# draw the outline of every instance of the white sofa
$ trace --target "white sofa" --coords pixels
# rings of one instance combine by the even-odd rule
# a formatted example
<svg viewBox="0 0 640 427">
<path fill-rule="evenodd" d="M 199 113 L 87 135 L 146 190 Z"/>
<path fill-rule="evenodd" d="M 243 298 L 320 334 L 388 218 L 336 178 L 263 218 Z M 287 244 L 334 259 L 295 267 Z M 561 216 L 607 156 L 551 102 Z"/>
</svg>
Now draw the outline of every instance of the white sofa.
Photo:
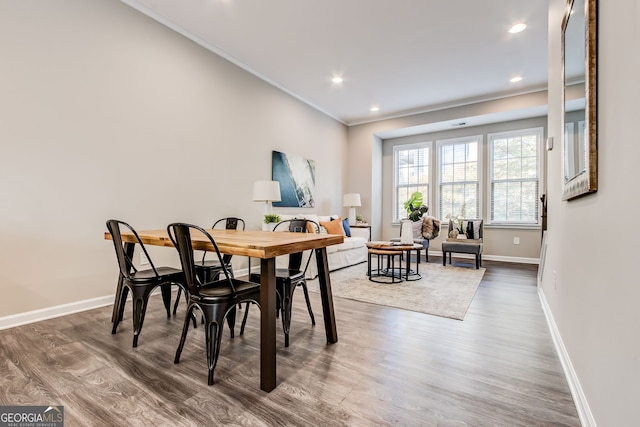
<svg viewBox="0 0 640 427">
<path fill-rule="evenodd" d="M 367 261 L 367 252 L 366 242 L 368 241 L 369 233 L 368 229 L 360 228 L 350 228 L 351 237 L 345 236 L 343 244 L 327 246 L 327 254 L 329 270 L 332 271 Z M 328 222 L 332 219 L 339 218 L 339 215 L 333 215 L 325 216 L 313 214 L 279 214 L 281 220 L 298 219 L 306 219 L 314 221 L 319 224 L 321 222 Z M 312 256 L 306 275 L 307 279 L 313 279 L 318 275 L 317 264 L 315 258 L 315 252 L 307 251 L 307 255 L 303 259 L 303 263 L 306 263 L 309 255 Z M 278 268 L 286 268 L 288 263 L 288 256 L 277 257 L 276 264 Z M 286 229 L 281 230 L 286 232 Z"/>
</svg>

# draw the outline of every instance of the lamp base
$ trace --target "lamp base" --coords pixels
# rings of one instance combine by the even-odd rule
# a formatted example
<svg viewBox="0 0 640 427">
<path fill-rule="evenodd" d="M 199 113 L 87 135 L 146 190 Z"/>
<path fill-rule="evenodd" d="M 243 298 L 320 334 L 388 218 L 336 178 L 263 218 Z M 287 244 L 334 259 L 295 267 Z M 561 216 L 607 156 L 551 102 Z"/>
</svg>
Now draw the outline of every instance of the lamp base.
<svg viewBox="0 0 640 427">
<path fill-rule="evenodd" d="M 354 207 L 350 207 L 349 210 L 349 214 L 348 218 L 349 222 L 349 225 L 356 225 L 356 210 Z"/>
</svg>

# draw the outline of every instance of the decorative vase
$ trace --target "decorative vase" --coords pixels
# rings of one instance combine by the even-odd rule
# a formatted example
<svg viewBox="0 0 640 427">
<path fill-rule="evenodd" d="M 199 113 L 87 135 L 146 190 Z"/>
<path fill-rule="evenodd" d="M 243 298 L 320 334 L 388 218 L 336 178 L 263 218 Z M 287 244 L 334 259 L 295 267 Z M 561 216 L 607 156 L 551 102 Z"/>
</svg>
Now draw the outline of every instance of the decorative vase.
<svg viewBox="0 0 640 427">
<path fill-rule="evenodd" d="M 401 243 L 407 245 L 413 244 L 413 230 L 412 221 L 408 220 L 403 220 L 401 226 Z"/>
</svg>

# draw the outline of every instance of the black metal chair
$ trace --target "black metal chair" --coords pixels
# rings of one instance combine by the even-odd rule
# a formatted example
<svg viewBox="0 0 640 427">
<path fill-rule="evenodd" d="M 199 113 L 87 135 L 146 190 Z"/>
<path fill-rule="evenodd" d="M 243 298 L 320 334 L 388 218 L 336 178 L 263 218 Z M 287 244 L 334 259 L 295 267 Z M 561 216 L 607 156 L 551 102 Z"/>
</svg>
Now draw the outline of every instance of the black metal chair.
<svg viewBox="0 0 640 427">
<path fill-rule="evenodd" d="M 171 290 L 170 285 L 174 284 L 180 286 L 181 290 L 185 285 L 185 279 L 182 270 L 169 267 L 156 267 L 150 257 L 137 232 L 128 224 L 119 220 L 111 219 L 106 222 L 108 230 L 112 237 L 120 271 L 120 283 L 116 292 L 115 306 L 116 310 L 113 320 L 112 334 L 116 333 L 117 328 L 122 319 L 128 293 L 131 289 L 133 304 L 133 347 L 137 347 L 138 340 L 144 321 L 148 300 L 151 293 L 157 286 L 162 286 L 162 295 L 168 318 L 171 316 L 170 309 Z M 132 233 L 135 237 L 137 244 L 148 261 L 150 269 L 138 270 L 132 260 L 134 244 L 129 244 L 126 249 L 121 234 L 123 229 Z"/>
<path fill-rule="evenodd" d="M 216 259 L 206 259 L 207 255 L 207 251 L 205 251 L 201 260 L 195 262 L 196 273 L 199 277 L 202 283 L 209 282 L 217 280 L 224 267 L 229 271 L 231 277 L 235 277 L 233 271 L 231 263 L 232 255 L 230 254 L 224 254 L 222 258 L 222 263 Z M 210 228 L 214 229 L 220 224 L 224 222 L 225 229 L 230 230 L 237 230 L 239 225 L 241 230 L 245 230 L 245 224 L 244 219 L 232 217 L 218 219 Z M 181 293 L 179 289 L 173 310 L 174 316 L 181 297 Z"/>
<path fill-rule="evenodd" d="M 167 228 L 169 236 L 178 251 L 188 290 L 189 301 L 180 342 L 176 352 L 174 363 L 178 364 L 185 341 L 193 311 L 197 307 L 205 317 L 205 326 L 206 348 L 208 368 L 208 384 L 213 385 L 214 371 L 219 354 L 225 317 L 226 318 L 233 338 L 233 326 L 235 322 L 236 305 L 246 301 L 255 303 L 259 305 L 260 284 L 232 278 L 227 269 L 223 268 L 224 278 L 210 282 L 201 282 L 196 272 L 191 236 L 191 232 L 203 234 L 212 244 L 221 266 L 224 262 L 213 237 L 203 229 L 195 225 L 180 223 L 172 223 Z"/>
<path fill-rule="evenodd" d="M 311 319 L 312 325 L 315 325 L 315 318 L 311 307 L 305 275 L 312 256 L 310 255 L 303 267 L 302 263 L 304 256 L 304 252 L 299 252 L 290 254 L 288 268 L 276 268 L 277 310 L 281 314 L 283 327 L 285 338 L 285 347 L 289 347 L 289 339 L 291 319 L 293 293 L 298 286 L 301 286 L 304 292 L 307 308 Z M 299 232 L 303 233 L 312 232 L 319 233 L 319 226 L 315 221 L 303 219 L 293 219 L 279 222 L 274 228 L 274 233 L 286 226 L 290 232 Z M 240 332 L 243 333 L 249 310 L 249 305 L 247 303 Z M 250 281 L 260 282 L 260 274 L 250 274 Z"/>
</svg>

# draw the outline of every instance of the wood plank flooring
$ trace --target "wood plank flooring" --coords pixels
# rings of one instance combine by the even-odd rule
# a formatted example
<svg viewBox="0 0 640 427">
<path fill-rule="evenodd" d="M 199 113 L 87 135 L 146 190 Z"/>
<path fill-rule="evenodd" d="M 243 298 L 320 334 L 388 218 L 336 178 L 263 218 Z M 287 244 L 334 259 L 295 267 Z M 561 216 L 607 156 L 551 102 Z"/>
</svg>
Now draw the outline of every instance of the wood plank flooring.
<svg viewBox="0 0 640 427">
<path fill-rule="evenodd" d="M 137 349 L 132 348 L 130 303 L 116 335 L 111 335 L 111 306 L 0 331 L 0 405 L 64 405 L 66 426 L 206 426 L 218 425 L 367 426 L 580 426 L 579 419 L 537 296 L 535 266 L 485 261 L 486 273 L 463 322 L 403 310 L 335 298 L 339 343 L 326 345 L 319 294 L 310 294 L 318 325 L 311 327 L 301 289 L 295 295 L 290 348 L 284 348 L 281 324 L 277 328 L 278 387 L 269 394 L 259 389 L 259 319 L 257 307 L 252 307 L 246 333 L 231 340 L 226 329 L 213 385 L 208 387 L 203 328 L 191 329 L 179 365 L 173 363 L 186 307 L 182 304 L 176 317 L 166 320 L 160 296 L 152 296 Z M 430 262 L 441 262 L 441 258 L 433 257 Z"/>
</svg>

